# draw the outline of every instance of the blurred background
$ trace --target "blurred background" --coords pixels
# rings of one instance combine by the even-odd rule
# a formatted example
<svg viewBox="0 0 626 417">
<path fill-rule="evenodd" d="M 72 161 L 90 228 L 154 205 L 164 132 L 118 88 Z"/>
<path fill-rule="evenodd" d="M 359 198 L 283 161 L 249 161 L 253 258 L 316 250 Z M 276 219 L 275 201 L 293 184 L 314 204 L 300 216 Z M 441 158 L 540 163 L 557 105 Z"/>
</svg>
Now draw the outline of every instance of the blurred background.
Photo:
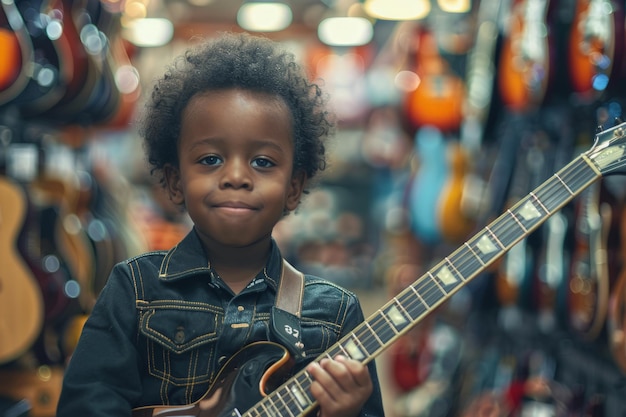
<svg viewBox="0 0 626 417">
<path fill-rule="evenodd" d="M 340 124 L 330 146 L 331 161 L 315 189 L 296 212 L 280 222 L 274 234 L 286 258 L 303 271 L 324 277 L 358 293 L 367 315 L 399 313 L 413 324 L 377 358 L 388 417 L 451 416 L 626 416 L 625 255 L 624 179 L 607 175 L 589 186 L 570 189 L 561 178 L 587 178 L 568 163 L 602 139 L 623 134 L 620 126 L 626 90 L 625 0 L 503 0 L 1 0 L 0 9 L 0 416 L 53 417 L 64 369 L 95 300 L 115 263 L 145 251 L 171 248 L 190 230 L 190 222 L 149 175 L 135 123 L 151 86 L 170 61 L 195 42 L 223 31 L 249 31 L 280 41 L 308 67 L 311 79 L 321 80 Z M 538 198 L 533 210 L 515 203 Z M 624 145 L 618 140 L 614 153 L 622 154 Z"/>
</svg>

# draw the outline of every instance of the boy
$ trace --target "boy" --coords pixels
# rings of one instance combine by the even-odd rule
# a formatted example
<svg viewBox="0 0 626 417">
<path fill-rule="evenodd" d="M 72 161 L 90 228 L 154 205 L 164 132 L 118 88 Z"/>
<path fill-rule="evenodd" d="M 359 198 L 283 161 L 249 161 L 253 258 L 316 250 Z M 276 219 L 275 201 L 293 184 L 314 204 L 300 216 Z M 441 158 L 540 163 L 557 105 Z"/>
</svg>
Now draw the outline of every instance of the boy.
<svg viewBox="0 0 626 417">
<path fill-rule="evenodd" d="M 201 399 L 218 376 L 220 368 L 245 346 L 261 341 L 280 341 L 273 308 L 284 262 L 272 235 L 273 226 L 296 207 L 315 174 L 326 166 L 324 141 L 334 126 L 325 108 L 325 98 L 318 86 L 310 82 L 291 56 L 269 40 L 245 34 L 224 34 L 215 40 L 197 45 L 178 58 L 156 85 L 146 109 L 141 130 L 152 173 L 158 177 L 173 202 L 186 209 L 194 225 L 193 230 L 172 250 L 148 253 L 116 265 L 87 322 L 66 371 L 57 417 L 96 416 L 128 416 L 145 406 L 191 404 Z M 380 389 L 373 361 L 367 366 L 343 356 L 311 362 L 363 320 L 363 312 L 355 295 L 329 282 L 306 275 L 300 317 L 285 315 L 289 328 L 298 329 L 299 340 L 293 372 L 306 369 L 311 378 L 310 392 L 322 417 L 383 416 Z"/>
</svg>

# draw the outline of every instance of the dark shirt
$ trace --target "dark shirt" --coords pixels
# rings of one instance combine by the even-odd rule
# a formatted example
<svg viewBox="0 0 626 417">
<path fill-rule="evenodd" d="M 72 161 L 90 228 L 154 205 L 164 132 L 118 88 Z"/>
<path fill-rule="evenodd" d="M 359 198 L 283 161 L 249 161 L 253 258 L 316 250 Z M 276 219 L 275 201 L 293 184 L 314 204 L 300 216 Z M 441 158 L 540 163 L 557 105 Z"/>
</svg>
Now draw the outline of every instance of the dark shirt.
<svg viewBox="0 0 626 417">
<path fill-rule="evenodd" d="M 122 262 L 115 266 L 92 311 L 66 370 L 56 417 L 97 416 L 129 416 L 131 409 L 142 406 L 187 404 L 198 400 L 206 393 L 227 359 L 251 343 L 270 339 L 269 322 L 282 267 L 282 256 L 274 241 L 266 267 L 236 296 L 211 268 L 198 236 L 193 230 L 173 250 L 148 253 Z M 363 313 L 357 297 L 351 292 L 323 279 L 306 274 L 300 327 L 306 357 L 297 356 L 292 372 L 299 371 L 363 321 Z M 369 365 L 375 390 L 363 408 L 361 416 L 384 416 L 379 383 L 373 361 Z"/>
</svg>

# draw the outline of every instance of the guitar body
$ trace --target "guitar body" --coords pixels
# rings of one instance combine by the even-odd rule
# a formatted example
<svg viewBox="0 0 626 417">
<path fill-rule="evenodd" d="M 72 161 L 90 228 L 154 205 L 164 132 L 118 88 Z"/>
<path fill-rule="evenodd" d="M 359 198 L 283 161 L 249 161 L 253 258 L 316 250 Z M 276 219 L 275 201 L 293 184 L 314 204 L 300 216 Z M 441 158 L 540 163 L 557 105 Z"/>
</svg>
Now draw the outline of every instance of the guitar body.
<svg viewBox="0 0 626 417">
<path fill-rule="evenodd" d="M 59 37 L 53 40 L 47 33 L 48 28 L 62 26 L 62 21 L 54 9 L 48 7 L 53 1 L 44 0 L 38 0 L 33 2 L 21 1 L 15 3 L 29 36 L 33 49 L 32 61 L 27 64 L 34 68 L 33 74 L 30 76 L 28 84 L 19 95 L 15 98 L 14 102 L 19 105 L 25 115 L 29 117 L 39 116 L 52 107 L 63 97 L 67 84 L 72 76 L 70 45 L 63 35 L 62 30 Z"/>
<path fill-rule="evenodd" d="M 27 32 L 23 25 L 15 25 L 15 22 L 22 20 L 15 4 L 11 1 L 5 1 L 0 4 L 0 106 L 4 105 L 20 94 L 29 82 L 29 78 L 26 74 L 25 67 L 28 62 L 32 60 L 32 56 L 33 52 Z"/>
<path fill-rule="evenodd" d="M 292 360 L 287 350 L 280 345 L 270 342 L 258 342 L 246 346 L 235 354 L 231 358 L 220 371 L 215 381 L 204 396 L 193 404 L 177 406 L 156 406 L 140 407 L 133 410 L 133 417 L 235 417 L 252 407 L 266 394 L 265 390 L 275 388 L 280 383 L 292 364 Z M 278 415 L 273 413 L 270 409 L 268 415 Z"/>
<path fill-rule="evenodd" d="M 465 93 L 465 87 L 462 79 L 452 72 L 444 58 L 440 56 L 436 39 L 433 33 L 423 28 L 419 28 L 416 40 L 416 71 L 420 79 L 419 85 L 404 98 L 404 111 L 410 125 L 415 129 L 425 126 L 433 126 L 444 132 L 452 132 L 459 128 L 462 118 L 462 109 Z"/>
<path fill-rule="evenodd" d="M 434 127 L 426 126 L 418 131 L 415 138 L 415 153 L 419 159 L 419 167 L 410 185 L 408 200 L 408 207 L 413 233 L 421 240 L 428 243 L 438 242 L 441 238 L 439 225 L 438 208 L 439 198 L 448 176 L 447 169 L 447 145 L 442 133 Z"/>
<path fill-rule="evenodd" d="M 513 0 L 509 28 L 510 32 L 505 37 L 502 47 L 498 69 L 498 88 L 503 103 L 513 110 L 523 112 L 540 106 L 544 101 L 553 73 L 551 51 L 551 38 L 549 26 L 549 0 Z"/>
<path fill-rule="evenodd" d="M 611 86 L 616 83 L 618 78 L 622 75 L 624 55 L 624 16 L 623 3 L 621 6 L 610 0 L 576 0 L 576 10 L 569 38 L 568 53 L 570 79 L 573 90 L 584 97 L 592 99 L 600 96 Z"/>
<path fill-rule="evenodd" d="M 16 241 L 24 219 L 26 205 L 20 188 L 4 177 L 0 177 L 0 253 L 2 257 L 2 268 L 0 268 L 0 319 L 0 363 L 11 361 L 29 349 L 39 334 L 43 323 L 43 303 L 40 291 L 35 280 L 20 255 L 16 247 Z"/>
<path fill-rule="evenodd" d="M 438 203 L 439 209 L 438 225 L 443 239 L 449 242 L 462 242 L 469 236 L 475 225 L 475 218 L 471 215 L 466 203 L 466 193 L 470 191 L 468 187 L 470 175 L 470 163 L 467 153 L 460 143 L 454 142 L 448 146 L 447 152 L 449 171 L 448 180 L 444 186 Z"/>
</svg>

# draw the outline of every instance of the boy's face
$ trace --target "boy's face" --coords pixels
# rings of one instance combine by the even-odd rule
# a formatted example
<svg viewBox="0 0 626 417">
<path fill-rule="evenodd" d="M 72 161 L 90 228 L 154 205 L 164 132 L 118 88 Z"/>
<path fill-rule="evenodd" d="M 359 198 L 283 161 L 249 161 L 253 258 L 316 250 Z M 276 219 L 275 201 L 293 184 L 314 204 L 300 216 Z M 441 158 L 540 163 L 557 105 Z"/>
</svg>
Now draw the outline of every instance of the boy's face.
<svg viewBox="0 0 626 417">
<path fill-rule="evenodd" d="M 292 141 L 292 124 L 290 111 L 282 100 L 261 93 L 232 89 L 197 95 L 192 98 L 183 112 L 181 130 L 178 146 L 179 168 L 167 167 L 165 171 L 170 196 L 175 203 L 184 204 L 202 239 L 209 246 L 243 247 L 268 239 L 274 226 L 281 218 L 285 210 L 293 210 L 297 207 L 304 185 L 304 176 L 292 174 L 294 148 Z"/>
</svg>

